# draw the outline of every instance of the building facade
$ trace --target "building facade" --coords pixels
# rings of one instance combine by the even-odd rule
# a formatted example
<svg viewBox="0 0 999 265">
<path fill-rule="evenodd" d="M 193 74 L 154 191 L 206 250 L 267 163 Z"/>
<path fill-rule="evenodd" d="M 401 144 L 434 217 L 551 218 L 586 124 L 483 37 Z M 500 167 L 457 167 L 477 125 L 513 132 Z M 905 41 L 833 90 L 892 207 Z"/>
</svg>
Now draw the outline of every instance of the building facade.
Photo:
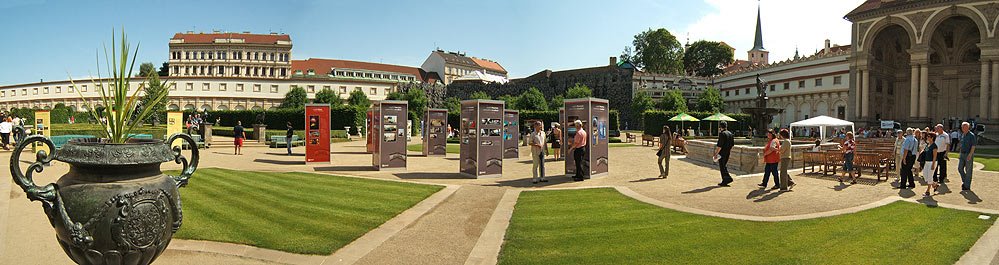
<svg viewBox="0 0 999 265">
<path fill-rule="evenodd" d="M 420 68 L 426 72 L 431 73 L 435 73 L 440 76 L 443 83 L 447 85 L 460 78 L 471 75 L 475 75 L 480 76 L 484 75 L 498 77 L 503 80 L 503 84 L 508 77 L 508 72 L 498 63 L 491 60 L 467 56 L 463 53 L 455 52 L 446 52 L 442 50 L 435 50 L 429 55 Z M 485 78 L 485 80 L 492 80 L 497 78 Z"/>
<path fill-rule="evenodd" d="M 236 77 L 259 78 L 281 78 L 286 79 L 290 77 L 292 43 L 289 35 L 273 33 L 269 34 L 229 33 L 214 32 L 209 34 L 188 32 L 175 34 L 169 41 L 169 76 L 174 77 Z"/>
<path fill-rule="evenodd" d="M 999 40 L 995 35 L 999 16 L 999 1 L 965 0 L 941 1 L 937 0 L 905 1 L 868 0 L 846 15 L 846 19 L 852 22 L 851 38 L 853 45 L 850 60 L 850 105 L 852 119 L 872 123 L 880 119 L 904 121 L 919 126 L 936 123 L 952 124 L 956 121 L 969 120 L 992 124 L 999 122 Z"/>
</svg>

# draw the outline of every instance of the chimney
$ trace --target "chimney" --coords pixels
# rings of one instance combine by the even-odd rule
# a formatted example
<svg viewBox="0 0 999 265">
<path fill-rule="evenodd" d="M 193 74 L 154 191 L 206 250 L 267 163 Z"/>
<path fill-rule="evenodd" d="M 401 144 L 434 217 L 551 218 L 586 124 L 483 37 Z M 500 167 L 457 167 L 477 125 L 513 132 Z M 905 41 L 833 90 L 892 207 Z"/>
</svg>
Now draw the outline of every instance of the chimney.
<svg viewBox="0 0 999 265">
<path fill-rule="evenodd" d="M 609 65 L 612 66 L 616 66 L 617 64 L 617 57 L 612 56 L 610 57 L 609 58 Z"/>
<path fill-rule="evenodd" d="M 828 38 L 827 40 L 826 38 L 823 52 L 825 53 L 829 53 L 830 51 L 831 46 L 831 42 Z"/>
</svg>

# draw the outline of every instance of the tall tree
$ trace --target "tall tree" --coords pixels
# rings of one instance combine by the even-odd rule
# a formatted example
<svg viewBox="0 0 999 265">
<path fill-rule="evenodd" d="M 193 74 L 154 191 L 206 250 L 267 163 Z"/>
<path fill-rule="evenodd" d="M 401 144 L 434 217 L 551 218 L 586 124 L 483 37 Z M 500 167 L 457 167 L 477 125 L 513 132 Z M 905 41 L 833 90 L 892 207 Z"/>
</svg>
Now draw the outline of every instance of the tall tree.
<svg viewBox="0 0 999 265">
<path fill-rule="evenodd" d="M 566 98 L 562 95 L 556 95 L 554 96 L 553 96 L 549 103 L 549 109 L 553 110 L 557 110 L 560 108 L 564 107 L 564 98 Z"/>
<path fill-rule="evenodd" d="M 158 75 L 161 76 L 168 76 L 169 74 L 169 63 L 164 61 L 158 71 Z"/>
<path fill-rule="evenodd" d="M 683 74 L 683 48 L 679 41 L 667 30 L 663 28 L 653 30 L 651 29 L 634 36 L 633 45 L 634 52 L 629 61 L 636 66 L 642 68 L 647 72 L 667 74 Z M 626 49 L 625 53 L 630 52 Z"/>
<path fill-rule="evenodd" d="M 371 103 L 370 101 L 364 92 L 360 90 L 353 90 L 349 95 L 347 100 L 349 105 L 359 107 L 366 109 L 370 107 Z"/>
<path fill-rule="evenodd" d="M 446 109 L 447 109 L 449 113 L 460 113 L 461 104 L 459 99 L 456 97 L 447 97 L 445 100 L 444 105 Z"/>
<path fill-rule="evenodd" d="M 724 101 L 721 96 L 720 91 L 716 88 L 712 87 L 708 87 L 699 97 L 697 101 L 695 110 L 703 112 L 718 112 L 724 109 L 725 105 Z"/>
<path fill-rule="evenodd" d="M 324 88 L 319 91 L 316 94 L 314 102 L 324 104 L 338 105 L 342 104 L 342 102 L 339 94 L 338 94 L 329 88 Z"/>
<path fill-rule="evenodd" d="M 530 87 L 526 92 L 522 94 L 517 102 L 516 108 L 520 110 L 548 110 L 548 103 L 545 98 L 542 92 L 534 87 Z"/>
<path fill-rule="evenodd" d="M 628 62 L 633 64 L 634 66 L 636 59 L 635 57 L 634 59 L 634 53 L 632 50 L 631 46 L 625 46 L 625 47 L 618 59 L 621 62 Z"/>
<path fill-rule="evenodd" d="M 486 100 L 493 99 L 488 94 L 482 91 L 476 91 L 469 95 L 469 99 L 482 99 Z"/>
<path fill-rule="evenodd" d="M 565 98 L 570 99 L 583 98 L 592 97 L 592 90 L 588 86 L 581 84 L 577 83 L 571 88 L 567 92 Z"/>
<path fill-rule="evenodd" d="M 386 95 L 386 100 L 405 100 L 404 94 L 398 91 L 393 91 Z"/>
<path fill-rule="evenodd" d="M 290 91 L 285 94 L 284 100 L 280 106 L 280 108 L 302 108 L 307 102 L 307 92 L 302 88 L 298 86 L 293 86 Z"/>
<path fill-rule="evenodd" d="M 167 100 L 162 100 L 156 101 L 156 96 L 165 93 L 164 99 L 169 97 L 169 91 L 166 86 L 173 85 L 171 84 L 164 85 L 159 78 L 158 74 L 153 72 L 148 75 L 146 84 L 144 88 L 144 94 L 140 101 L 141 105 L 146 106 L 150 103 L 155 105 L 151 108 L 152 114 L 148 116 L 145 122 L 149 122 L 155 125 L 159 124 L 160 119 L 165 118 Z"/>
<path fill-rule="evenodd" d="M 517 105 L 519 100 L 519 97 L 511 95 L 502 95 L 497 99 L 503 101 L 504 101 L 506 108 L 511 109 L 516 108 Z"/>
<path fill-rule="evenodd" d="M 414 88 L 406 91 L 403 95 L 404 100 L 408 101 L 408 107 L 411 117 L 422 117 L 426 112 L 428 108 L 429 104 L 429 100 L 424 89 Z"/>
<path fill-rule="evenodd" d="M 152 63 L 148 62 L 144 62 L 140 66 L 139 72 L 137 76 L 142 77 L 148 77 L 150 73 L 155 73 L 156 71 L 155 67 Z"/>
<path fill-rule="evenodd" d="M 644 113 L 649 110 L 653 109 L 655 104 L 652 99 L 647 93 L 643 91 L 638 93 L 632 100 L 631 108 L 632 108 L 633 115 L 637 115 L 639 123 L 637 124 L 644 124 Z"/>
<path fill-rule="evenodd" d="M 734 57 L 733 50 L 728 46 L 719 42 L 701 40 L 693 43 L 684 51 L 684 66 L 688 75 L 707 77 L 724 73 L 722 67 L 732 63 Z"/>
<path fill-rule="evenodd" d="M 677 111 L 684 112 L 688 111 L 688 108 L 686 100 L 682 95 L 682 93 L 678 90 L 673 89 L 666 92 L 663 98 L 661 98 L 657 105 L 658 108 L 667 111 Z"/>
</svg>

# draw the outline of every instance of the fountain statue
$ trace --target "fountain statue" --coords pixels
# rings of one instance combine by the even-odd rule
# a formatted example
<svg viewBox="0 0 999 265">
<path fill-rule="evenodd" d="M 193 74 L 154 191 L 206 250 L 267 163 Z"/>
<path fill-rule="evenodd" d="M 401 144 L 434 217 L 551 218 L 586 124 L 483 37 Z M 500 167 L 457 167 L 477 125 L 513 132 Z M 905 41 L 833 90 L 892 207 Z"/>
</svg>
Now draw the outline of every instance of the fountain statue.
<svg viewBox="0 0 999 265">
<path fill-rule="evenodd" d="M 754 145 L 758 142 L 763 143 L 762 139 L 766 139 L 766 130 L 770 125 L 773 120 L 774 115 L 782 113 L 784 109 L 772 108 L 767 107 L 768 96 L 766 92 L 767 88 L 767 82 L 761 78 L 758 73 L 756 76 L 756 86 L 757 94 L 755 107 L 742 108 L 742 111 L 752 116 L 752 120 L 757 122 L 752 126 L 755 129 L 752 136 Z"/>
</svg>

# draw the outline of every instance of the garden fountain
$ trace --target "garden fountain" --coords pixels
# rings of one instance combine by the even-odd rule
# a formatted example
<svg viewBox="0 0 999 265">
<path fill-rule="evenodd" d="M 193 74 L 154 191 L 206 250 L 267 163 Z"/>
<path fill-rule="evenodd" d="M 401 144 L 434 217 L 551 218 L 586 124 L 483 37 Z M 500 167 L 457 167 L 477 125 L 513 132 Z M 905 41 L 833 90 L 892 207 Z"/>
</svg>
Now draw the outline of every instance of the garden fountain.
<svg viewBox="0 0 999 265">
<path fill-rule="evenodd" d="M 761 78 L 758 73 L 756 76 L 756 84 L 757 94 L 755 107 L 750 107 L 742 108 L 743 112 L 751 115 L 752 120 L 756 122 L 753 126 L 752 140 L 753 146 L 762 146 L 766 140 L 766 131 L 773 120 L 773 116 L 782 113 L 784 109 L 773 108 L 767 107 L 767 102 L 769 99 L 766 92 L 767 86 L 767 82 Z"/>
</svg>

